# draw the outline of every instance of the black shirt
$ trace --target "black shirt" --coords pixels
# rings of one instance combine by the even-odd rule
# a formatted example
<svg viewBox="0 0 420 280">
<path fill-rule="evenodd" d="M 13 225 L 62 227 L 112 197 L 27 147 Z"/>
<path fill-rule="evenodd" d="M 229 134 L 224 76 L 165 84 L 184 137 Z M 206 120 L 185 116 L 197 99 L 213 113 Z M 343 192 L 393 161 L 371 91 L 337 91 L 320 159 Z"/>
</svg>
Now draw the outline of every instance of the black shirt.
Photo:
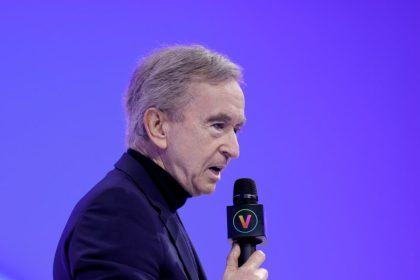
<svg viewBox="0 0 420 280">
<path fill-rule="evenodd" d="M 162 168 L 151 159 L 136 151 L 132 149 L 128 149 L 128 154 L 134 157 L 144 168 L 153 181 L 157 186 L 163 195 L 171 210 L 174 212 L 185 204 L 187 198 L 192 196 L 187 192 L 184 189 L 167 171 Z"/>
</svg>

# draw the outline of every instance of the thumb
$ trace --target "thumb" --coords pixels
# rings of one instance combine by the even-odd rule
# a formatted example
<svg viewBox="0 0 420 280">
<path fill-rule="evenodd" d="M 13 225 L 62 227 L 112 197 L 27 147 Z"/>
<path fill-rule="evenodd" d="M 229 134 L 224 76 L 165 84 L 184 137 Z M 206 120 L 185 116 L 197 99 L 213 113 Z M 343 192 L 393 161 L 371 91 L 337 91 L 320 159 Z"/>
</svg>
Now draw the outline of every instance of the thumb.
<svg viewBox="0 0 420 280">
<path fill-rule="evenodd" d="M 240 255 L 240 249 L 239 245 L 235 243 L 232 248 L 232 249 L 227 258 L 226 271 L 227 272 L 233 272 L 238 270 L 238 259 Z"/>
</svg>

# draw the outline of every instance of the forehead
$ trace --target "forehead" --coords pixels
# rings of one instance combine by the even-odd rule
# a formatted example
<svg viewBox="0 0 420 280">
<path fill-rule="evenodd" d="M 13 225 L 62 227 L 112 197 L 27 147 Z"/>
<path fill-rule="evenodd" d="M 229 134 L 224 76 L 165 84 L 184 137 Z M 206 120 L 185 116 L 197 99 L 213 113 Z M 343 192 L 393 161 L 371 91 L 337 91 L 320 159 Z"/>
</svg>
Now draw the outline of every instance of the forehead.
<svg viewBox="0 0 420 280">
<path fill-rule="evenodd" d="M 236 122 L 243 123 L 245 120 L 244 112 L 245 104 L 244 95 L 238 83 L 233 80 L 216 84 L 212 84 L 203 82 L 191 84 L 188 90 L 191 99 L 184 111 L 185 116 L 189 115 L 190 117 L 204 119 L 214 116 L 222 116 L 226 119 L 230 119 Z"/>
</svg>

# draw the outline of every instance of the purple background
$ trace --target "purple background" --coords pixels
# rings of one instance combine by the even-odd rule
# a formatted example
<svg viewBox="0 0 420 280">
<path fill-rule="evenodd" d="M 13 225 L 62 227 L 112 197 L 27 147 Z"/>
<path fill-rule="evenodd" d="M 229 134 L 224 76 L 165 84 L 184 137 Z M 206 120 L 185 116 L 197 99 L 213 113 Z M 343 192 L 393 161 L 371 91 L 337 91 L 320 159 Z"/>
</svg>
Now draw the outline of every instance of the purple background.
<svg viewBox="0 0 420 280">
<path fill-rule="evenodd" d="M 53 255 L 61 232 L 73 206 L 112 166 L 124 150 L 124 117 L 121 98 L 137 59 L 164 43 L 201 43 L 226 54 L 245 68 L 247 124 L 240 135 L 241 155 L 225 172 L 215 194 L 189 200 L 181 213 L 210 279 L 221 279 L 229 246 L 226 237 L 225 206 L 231 203 L 233 181 L 240 177 L 251 177 L 257 181 L 261 202 L 265 204 L 269 243 L 263 249 L 268 256 L 264 266 L 270 271 L 270 279 L 382 279 L 420 279 L 420 38 L 419 1 L 293 1 L 262 2 L 226 1 L 187 2 L 173 1 L 120 1 L 113 3 L 102 1 L 2 1 L 0 5 L 0 77 L 1 81 L 0 124 L 1 137 L 0 154 L 0 273 L 12 279 L 51 279 Z"/>
</svg>

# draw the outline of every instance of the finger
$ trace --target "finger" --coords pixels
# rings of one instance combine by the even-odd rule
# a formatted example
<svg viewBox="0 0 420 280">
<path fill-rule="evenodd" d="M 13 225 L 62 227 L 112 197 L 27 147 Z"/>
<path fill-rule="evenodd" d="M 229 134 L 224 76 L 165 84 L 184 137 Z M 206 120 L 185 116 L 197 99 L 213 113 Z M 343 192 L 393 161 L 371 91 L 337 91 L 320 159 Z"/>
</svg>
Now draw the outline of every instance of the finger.
<svg viewBox="0 0 420 280">
<path fill-rule="evenodd" d="M 262 268 L 261 268 L 257 270 L 256 270 L 255 274 L 258 278 L 259 279 L 265 280 L 268 279 L 268 271 L 266 269 Z"/>
<path fill-rule="evenodd" d="M 227 258 L 226 271 L 236 271 L 238 268 L 238 260 L 240 253 L 240 249 L 238 244 L 234 244 Z"/>
<path fill-rule="evenodd" d="M 263 263 L 265 259 L 265 254 L 260 250 L 258 250 L 254 252 L 247 261 L 242 267 L 246 268 L 247 269 L 255 270 L 259 268 L 262 263 Z"/>
</svg>

